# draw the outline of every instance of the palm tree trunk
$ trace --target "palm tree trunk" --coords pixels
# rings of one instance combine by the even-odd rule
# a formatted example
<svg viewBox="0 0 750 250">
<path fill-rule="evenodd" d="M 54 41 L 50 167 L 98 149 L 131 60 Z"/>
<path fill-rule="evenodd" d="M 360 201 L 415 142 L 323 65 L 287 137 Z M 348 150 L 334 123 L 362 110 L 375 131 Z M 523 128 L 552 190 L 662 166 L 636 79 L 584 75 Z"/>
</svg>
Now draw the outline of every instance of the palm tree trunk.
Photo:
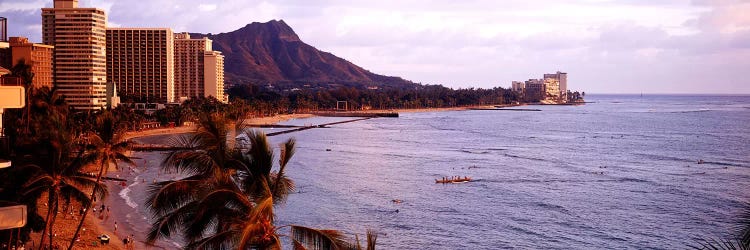
<svg viewBox="0 0 750 250">
<path fill-rule="evenodd" d="M 68 250 L 72 249 L 75 243 L 77 237 L 80 231 L 88 213 L 91 207 L 91 204 L 89 204 L 84 211 L 79 223 L 68 248 Z M 92 193 L 89 200 L 93 202 L 96 191 L 99 183 L 100 183 L 102 175 L 103 175 L 105 164 L 106 166 L 106 161 L 101 164 L 99 172 L 97 176 L 96 183 L 98 185 L 93 187 Z"/>
<path fill-rule="evenodd" d="M 39 250 L 41 250 L 44 245 L 45 237 L 49 224 L 52 211 L 52 190 L 48 191 L 48 201 L 47 210 L 48 208 L 47 214 L 45 220 L 45 227 L 42 232 L 40 239 L 40 245 Z"/>
<path fill-rule="evenodd" d="M 57 214 L 59 209 L 58 202 L 57 194 L 56 193 L 55 197 L 53 209 L 54 209 L 50 223 L 50 229 L 49 227 L 50 232 L 49 237 L 49 249 L 52 249 L 53 247 L 53 237 L 54 233 L 53 232 L 54 224 L 56 220 Z"/>
</svg>

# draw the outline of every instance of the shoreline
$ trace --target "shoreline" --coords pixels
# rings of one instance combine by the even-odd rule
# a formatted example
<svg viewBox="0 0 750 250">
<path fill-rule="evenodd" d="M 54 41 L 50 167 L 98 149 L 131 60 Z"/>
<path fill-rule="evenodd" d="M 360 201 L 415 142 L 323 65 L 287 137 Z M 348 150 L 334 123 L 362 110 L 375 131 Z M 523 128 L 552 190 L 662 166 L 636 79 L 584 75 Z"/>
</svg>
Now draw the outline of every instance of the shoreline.
<svg viewBox="0 0 750 250">
<path fill-rule="evenodd" d="M 147 185 L 148 181 L 139 183 L 137 178 L 140 173 L 150 167 L 159 167 L 157 166 L 150 166 L 136 158 L 136 172 L 129 172 L 125 166 L 119 170 L 111 169 L 108 176 L 118 176 L 126 180 L 126 186 L 122 186 L 118 181 L 105 181 L 109 189 L 109 196 L 96 204 L 97 210 L 102 203 L 110 207 L 110 218 L 106 220 L 100 220 L 98 216 L 99 212 L 95 215 L 93 211 L 89 212 L 84 225 L 87 231 L 81 235 L 82 243 L 78 243 L 76 248 L 81 247 L 83 242 L 86 249 L 126 249 L 121 239 L 132 234 L 135 240 L 134 249 L 172 249 L 177 247 L 164 240 L 159 240 L 153 245 L 145 244 L 145 236 L 142 230 L 136 229 L 130 220 L 148 220 L 141 218 L 131 218 L 135 216 L 149 216 L 142 214 L 139 210 L 128 205 L 128 201 L 123 198 L 123 190 L 128 189 L 132 186 L 142 184 Z M 197 127 L 193 125 L 169 128 L 159 128 L 140 131 L 125 132 L 124 139 L 128 140 L 147 137 L 188 133 L 194 131 Z M 264 117 L 244 119 L 243 124 L 250 125 L 270 125 L 293 119 L 301 119 L 315 117 L 315 114 L 302 113 L 298 114 L 286 114 Z M 365 113 L 388 112 L 410 113 L 429 112 L 464 111 L 479 107 L 495 107 L 495 105 L 485 105 L 483 106 L 475 106 L 440 108 L 403 109 L 352 111 Z M 59 238 L 69 240 L 72 236 L 72 231 L 67 233 L 61 228 L 75 228 L 78 223 L 63 221 L 58 218 L 56 232 L 61 232 Z M 95 247 L 90 245 L 94 241 L 98 242 L 97 235 L 106 234 L 110 236 L 110 243 L 105 246 L 99 245 Z M 119 222 L 117 232 L 113 230 L 115 221 Z M 33 239 L 38 239 L 38 234 Z M 144 204 L 136 204 L 140 207 Z"/>
</svg>

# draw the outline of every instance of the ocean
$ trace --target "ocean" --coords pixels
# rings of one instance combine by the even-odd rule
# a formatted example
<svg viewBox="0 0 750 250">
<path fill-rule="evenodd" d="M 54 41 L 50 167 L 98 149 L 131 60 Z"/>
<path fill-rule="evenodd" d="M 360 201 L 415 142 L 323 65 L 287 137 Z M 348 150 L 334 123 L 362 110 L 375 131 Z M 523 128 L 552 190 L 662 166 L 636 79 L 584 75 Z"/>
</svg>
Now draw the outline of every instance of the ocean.
<svg viewBox="0 0 750 250">
<path fill-rule="evenodd" d="M 626 248 L 649 249 L 683 249 L 704 239 L 731 237 L 738 216 L 750 199 L 750 96 L 616 95 L 592 95 L 585 96 L 589 104 L 578 106 L 524 106 L 543 111 L 488 111 L 484 110 L 404 113 L 398 118 L 377 118 L 270 137 L 275 146 L 289 137 L 297 138 L 297 151 L 286 172 L 297 184 L 297 192 L 290 195 L 287 202 L 276 208 L 277 225 L 295 225 L 340 230 L 352 237 L 356 233 L 363 239 L 367 228 L 379 232 L 378 249 L 490 249 L 513 248 L 599 249 Z M 130 178 L 139 178 L 117 194 L 135 210 L 121 219 L 135 232 L 146 232 L 149 224 L 143 206 L 146 183 L 176 177 L 158 172 L 161 153 L 141 152 L 135 154 L 139 166 Z M 349 119 L 318 117 L 283 122 L 292 125 L 316 124 Z M 445 176 L 470 176 L 474 181 L 460 184 L 436 184 L 435 180 Z M 177 240 L 163 244 L 167 248 L 177 246 Z M 164 139 L 156 137 L 143 140 L 156 141 Z"/>
</svg>

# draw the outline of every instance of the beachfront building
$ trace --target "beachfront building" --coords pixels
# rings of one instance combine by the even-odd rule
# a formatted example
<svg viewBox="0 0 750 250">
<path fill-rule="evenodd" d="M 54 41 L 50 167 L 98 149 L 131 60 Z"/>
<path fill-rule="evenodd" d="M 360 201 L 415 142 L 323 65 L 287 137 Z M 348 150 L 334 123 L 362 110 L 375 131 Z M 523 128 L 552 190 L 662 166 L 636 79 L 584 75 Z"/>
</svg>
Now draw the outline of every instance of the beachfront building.
<svg viewBox="0 0 750 250">
<path fill-rule="evenodd" d="M 188 98 L 202 96 L 204 93 L 204 53 L 211 50 L 212 46 L 212 41 L 207 38 L 192 39 L 187 32 L 183 33 L 175 34 L 175 40 L 174 44 L 175 52 L 175 90 L 177 97 L 183 100 Z"/>
<path fill-rule="evenodd" d="M 124 101 L 131 102 L 160 103 L 171 103 L 175 101 L 174 39 L 172 30 L 168 28 L 107 28 L 106 35 L 107 80 L 115 87 L 117 93 Z"/>
<path fill-rule="evenodd" d="M 53 75 L 56 86 L 71 107 L 81 110 L 91 110 L 102 109 L 106 104 L 106 15 L 103 10 L 94 8 L 78 8 L 78 0 L 54 0 L 54 8 L 42 8 L 42 22 L 43 44 L 55 46 L 53 52 L 54 61 L 53 68 Z"/>
<path fill-rule="evenodd" d="M 225 94 L 224 83 L 224 56 L 219 51 L 206 51 L 204 54 L 204 96 L 207 97 L 211 96 L 222 102 L 227 102 L 227 98 Z"/>
<path fill-rule="evenodd" d="M 544 78 L 545 98 L 545 100 L 549 101 L 553 101 L 556 102 L 560 100 L 560 84 L 559 79 L 553 78 Z"/>
<path fill-rule="evenodd" d="M 179 33 L 175 35 L 174 43 L 175 59 L 175 92 L 177 97 L 181 101 L 191 98 L 213 96 L 222 101 L 226 102 L 224 91 L 223 55 L 217 52 L 212 51 L 212 40 L 205 38 L 193 38 L 187 33 Z"/>
<path fill-rule="evenodd" d="M 567 98 L 567 73 L 557 71 L 556 73 L 550 74 L 544 74 L 544 81 L 552 83 L 554 86 L 549 87 L 551 91 L 555 91 L 554 93 L 548 92 L 551 96 L 558 98 L 553 101 L 559 101 L 564 102 Z"/>
<path fill-rule="evenodd" d="M 524 82 L 524 86 L 525 84 L 524 91 L 524 97 L 525 101 L 530 102 L 537 102 L 545 99 L 546 95 L 546 89 L 544 81 L 541 79 L 530 79 Z"/>
<path fill-rule="evenodd" d="M 512 84 L 511 89 L 515 92 L 519 93 L 523 93 L 525 88 L 525 83 L 520 81 L 512 81 Z"/>
<path fill-rule="evenodd" d="M 40 44 L 30 43 L 26 37 L 10 37 L 9 43 L 10 51 L 10 67 L 13 68 L 21 62 L 31 66 L 31 72 L 33 73 L 32 84 L 32 88 L 39 88 L 44 87 L 53 88 L 53 46 Z"/>
</svg>

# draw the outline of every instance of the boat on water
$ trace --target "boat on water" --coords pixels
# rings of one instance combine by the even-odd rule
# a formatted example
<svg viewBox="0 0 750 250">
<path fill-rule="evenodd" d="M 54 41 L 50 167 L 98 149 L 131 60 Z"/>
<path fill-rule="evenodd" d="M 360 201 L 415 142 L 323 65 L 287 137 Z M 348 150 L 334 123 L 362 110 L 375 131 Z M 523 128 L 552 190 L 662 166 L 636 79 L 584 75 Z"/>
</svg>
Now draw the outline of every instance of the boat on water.
<svg viewBox="0 0 750 250">
<path fill-rule="evenodd" d="M 466 183 L 472 181 L 472 178 L 470 177 L 465 176 L 463 177 L 458 176 L 455 176 L 451 177 L 444 177 L 441 179 L 437 179 L 436 178 L 435 183 L 444 184 Z"/>
</svg>

